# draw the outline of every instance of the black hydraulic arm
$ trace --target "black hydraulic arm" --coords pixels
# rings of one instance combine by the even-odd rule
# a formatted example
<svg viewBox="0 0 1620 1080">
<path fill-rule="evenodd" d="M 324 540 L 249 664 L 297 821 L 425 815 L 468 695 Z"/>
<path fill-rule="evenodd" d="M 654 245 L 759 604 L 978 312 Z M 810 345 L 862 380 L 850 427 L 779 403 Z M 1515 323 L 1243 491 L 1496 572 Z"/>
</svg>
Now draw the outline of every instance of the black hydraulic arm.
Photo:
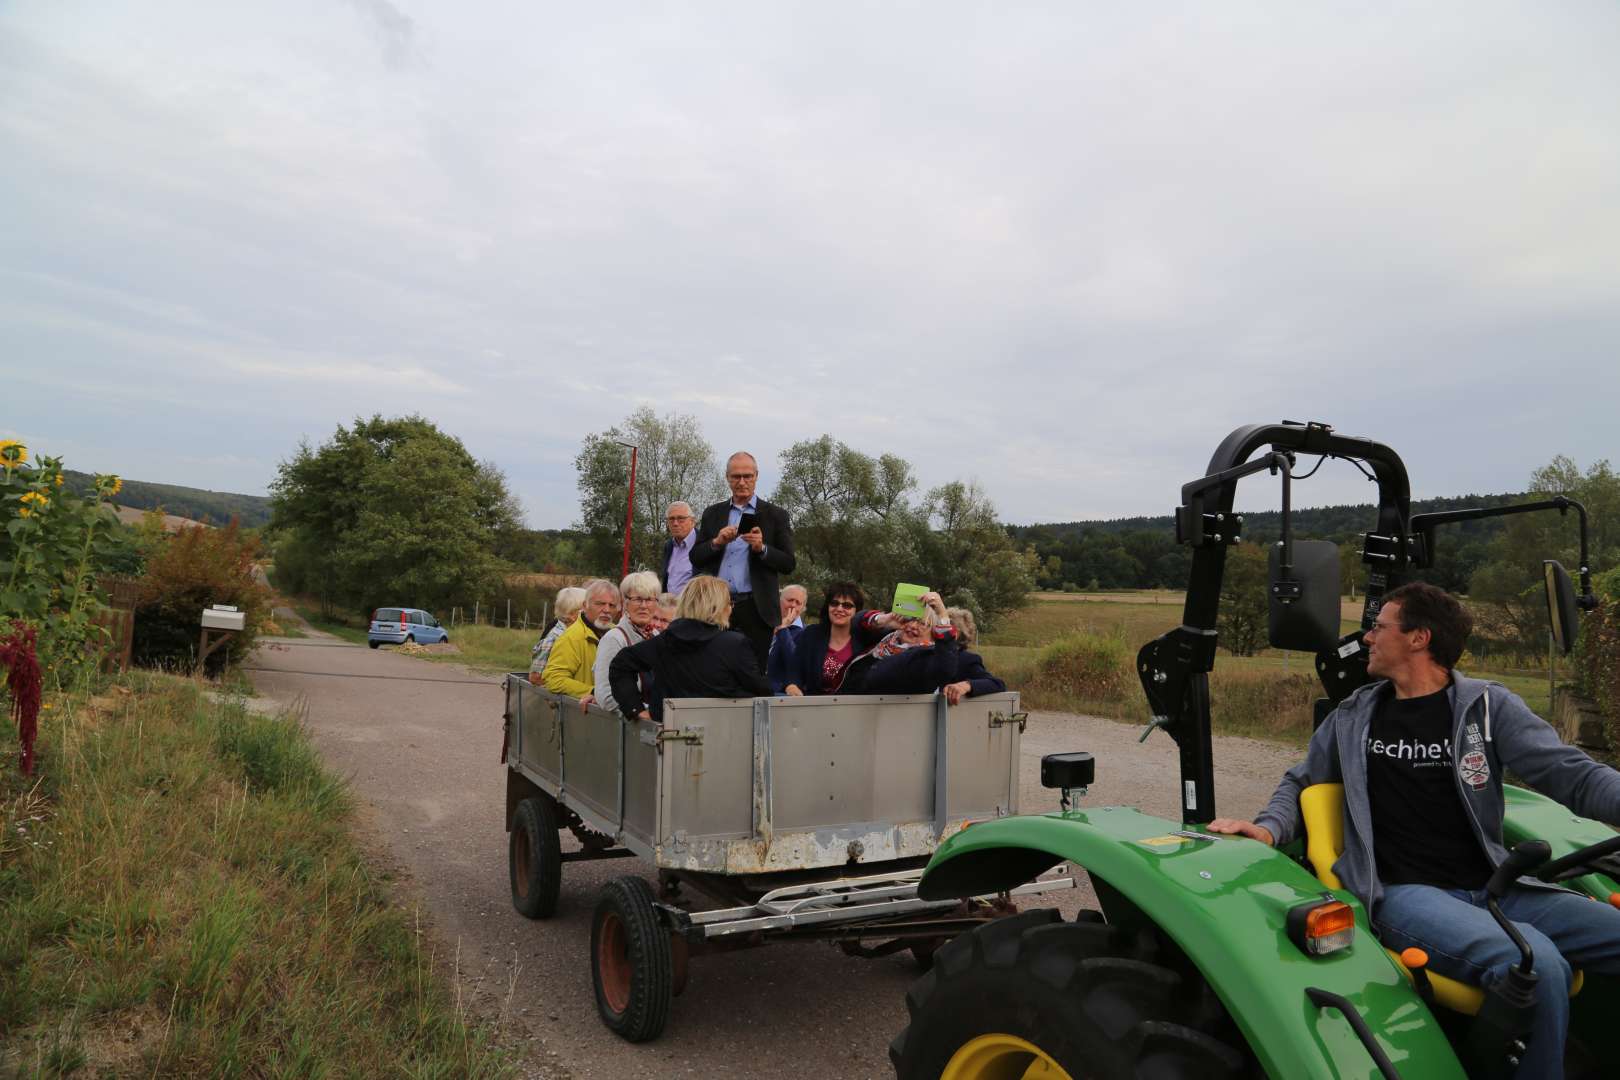
<svg viewBox="0 0 1620 1080">
<path fill-rule="evenodd" d="M 1409 488 L 1405 466 L 1394 450 L 1368 439 L 1338 435 L 1326 424 L 1286 422 L 1238 428 L 1226 437 L 1211 458 L 1206 475 L 1182 487 L 1183 504 L 1176 512 L 1178 540 L 1195 548 L 1181 626 L 1144 645 L 1137 657 L 1138 673 L 1158 728 L 1163 727 L 1177 743 L 1180 758 L 1182 819 L 1189 824 L 1205 824 L 1215 816 L 1208 676 L 1215 659 L 1217 618 L 1227 547 L 1239 538 L 1242 522 L 1232 514 L 1238 480 L 1269 469 L 1287 476 L 1297 453 L 1345 458 L 1367 463 L 1379 487 L 1379 532 L 1396 538 L 1391 564 L 1369 575 L 1368 600 L 1363 616 L 1364 628 L 1376 617 L 1379 596 L 1402 580 L 1409 565 Z M 1272 452 L 1254 461 L 1248 459 L 1267 445 Z"/>
</svg>

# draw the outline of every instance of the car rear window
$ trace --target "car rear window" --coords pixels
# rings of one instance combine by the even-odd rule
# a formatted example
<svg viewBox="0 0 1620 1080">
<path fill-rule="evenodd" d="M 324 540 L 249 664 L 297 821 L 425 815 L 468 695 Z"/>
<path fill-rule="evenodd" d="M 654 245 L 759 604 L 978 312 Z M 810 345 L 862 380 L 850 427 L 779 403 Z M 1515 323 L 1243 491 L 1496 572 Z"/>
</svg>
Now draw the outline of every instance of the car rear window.
<svg viewBox="0 0 1620 1080">
<path fill-rule="evenodd" d="M 396 622 L 400 619 L 401 613 L 401 609 L 393 608 L 382 608 L 377 610 L 375 617 L 375 621 L 384 622 Z"/>
</svg>

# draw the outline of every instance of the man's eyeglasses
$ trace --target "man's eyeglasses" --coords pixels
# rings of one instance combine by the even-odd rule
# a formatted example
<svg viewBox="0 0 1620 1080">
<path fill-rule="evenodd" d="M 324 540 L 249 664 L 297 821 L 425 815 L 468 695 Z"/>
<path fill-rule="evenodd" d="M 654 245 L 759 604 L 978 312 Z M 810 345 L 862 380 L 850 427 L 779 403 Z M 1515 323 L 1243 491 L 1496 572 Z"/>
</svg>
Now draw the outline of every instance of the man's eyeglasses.
<svg viewBox="0 0 1620 1080">
<path fill-rule="evenodd" d="M 854 610 L 857 606 L 854 602 L 847 600 L 830 600 L 827 605 L 829 609 L 840 608 Z"/>
<path fill-rule="evenodd" d="M 750 472 L 748 473 L 732 473 L 728 474 L 728 480 L 740 480 L 755 479 L 758 473 Z"/>
</svg>

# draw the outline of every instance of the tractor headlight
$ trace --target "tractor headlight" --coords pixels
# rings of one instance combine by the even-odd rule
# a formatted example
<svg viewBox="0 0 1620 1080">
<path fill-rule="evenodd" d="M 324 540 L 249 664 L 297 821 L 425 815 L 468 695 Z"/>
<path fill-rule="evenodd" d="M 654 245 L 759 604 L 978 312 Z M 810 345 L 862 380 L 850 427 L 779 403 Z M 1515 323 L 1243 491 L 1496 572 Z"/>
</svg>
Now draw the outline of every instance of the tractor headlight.
<svg viewBox="0 0 1620 1080">
<path fill-rule="evenodd" d="M 1355 926 L 1353 910 L 1346 903 L 1336 900 L 1318 901 L 1295 906 L 1287 911 L 1287 935 L 1301 951 L 1309 955 L 1320 956 L 1350 948 L 1353 942 Z"/>
</svg>

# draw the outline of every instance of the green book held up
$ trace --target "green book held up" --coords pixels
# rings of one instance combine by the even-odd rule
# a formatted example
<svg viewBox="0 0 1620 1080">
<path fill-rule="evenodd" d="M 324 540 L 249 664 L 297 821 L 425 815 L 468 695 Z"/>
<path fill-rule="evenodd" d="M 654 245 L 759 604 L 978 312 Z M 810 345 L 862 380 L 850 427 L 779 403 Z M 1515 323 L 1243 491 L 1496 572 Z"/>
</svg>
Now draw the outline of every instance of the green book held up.
<svg viewBox="0 0 1620 1080">
<path fill-rule="evenodd" d="M 920 598 L 931 590 L 926 586 L 901 583 L 896 585 L 891 612 L 902 616 L 914 618 L 922 618 L 926 612 Z"/>
</svg>

